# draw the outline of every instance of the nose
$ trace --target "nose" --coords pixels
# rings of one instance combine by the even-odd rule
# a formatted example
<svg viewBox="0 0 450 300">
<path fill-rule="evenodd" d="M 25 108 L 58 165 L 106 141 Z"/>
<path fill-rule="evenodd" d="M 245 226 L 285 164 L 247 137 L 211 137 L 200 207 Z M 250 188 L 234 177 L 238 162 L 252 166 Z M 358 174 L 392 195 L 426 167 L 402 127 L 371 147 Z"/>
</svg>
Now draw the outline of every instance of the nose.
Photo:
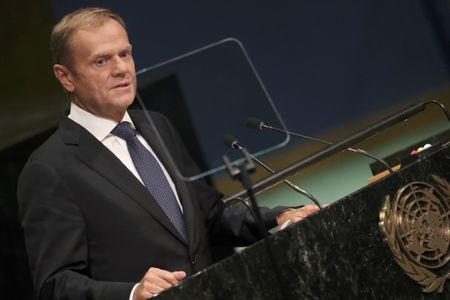
<svg viewBox="0 0 450 300">
<path fill-rule="evenodd" d="M 112 71 L 112 75 L 115 76 L 119 76 L 124 75 L 127 71 L 127 65 L 126 63 L 121 57 L 117 56 L 114 59 L 114 63 Z"/>
</svg>

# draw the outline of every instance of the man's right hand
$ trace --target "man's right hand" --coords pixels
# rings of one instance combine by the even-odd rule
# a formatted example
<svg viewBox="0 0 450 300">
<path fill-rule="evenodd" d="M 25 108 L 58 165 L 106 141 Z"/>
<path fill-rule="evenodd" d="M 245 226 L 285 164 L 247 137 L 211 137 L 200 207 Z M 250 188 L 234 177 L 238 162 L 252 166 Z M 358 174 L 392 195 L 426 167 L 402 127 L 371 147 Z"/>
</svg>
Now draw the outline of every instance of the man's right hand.
<svg viewBox="0 0 450 300">
<path fill-rule="evenodd" d="M 139 283 L 134 292 L 133 299 L 136 300 L 144 300 L 152 297 L 158 294 L 164 290 L 169 288 L 177 284 L 186 277 L 186 273 L 182 271 L 171 272 L 164 270 L 151 267 L 146 273 L 142 279 Z"/>
</svg>

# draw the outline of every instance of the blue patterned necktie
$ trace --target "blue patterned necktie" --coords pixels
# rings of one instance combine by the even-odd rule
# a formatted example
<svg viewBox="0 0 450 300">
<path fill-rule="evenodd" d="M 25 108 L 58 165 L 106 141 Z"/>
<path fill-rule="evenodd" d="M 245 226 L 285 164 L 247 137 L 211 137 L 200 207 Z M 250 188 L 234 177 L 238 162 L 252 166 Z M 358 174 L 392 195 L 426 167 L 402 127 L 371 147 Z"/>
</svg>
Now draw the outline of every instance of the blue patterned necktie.
<svg viewBox="0 0 450 300">
<path fill-rule="evenodd" d="M 186 229 L 182 213 L 179 205 L 176 199 L 169 183 L 164 173 L 155 157 L 138 139 L 135 131 L 128 122 L 120 122 L 111 132 L 112 134 L 126 141 L 129 152 L 133 162 L 140 176 L 146 187 L 183 238 L 186 240 Z"/>
</svg>

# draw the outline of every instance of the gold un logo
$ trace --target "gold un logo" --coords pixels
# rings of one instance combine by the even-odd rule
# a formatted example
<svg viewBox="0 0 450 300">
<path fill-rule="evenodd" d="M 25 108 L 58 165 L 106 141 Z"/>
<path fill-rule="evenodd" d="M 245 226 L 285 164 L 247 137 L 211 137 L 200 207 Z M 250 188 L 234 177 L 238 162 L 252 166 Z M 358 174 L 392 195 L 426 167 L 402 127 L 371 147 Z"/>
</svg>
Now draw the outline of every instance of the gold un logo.
<svg viewBox="0 0 450 300">
<path fill-rule="evenodd" d="M 391 250 L 397 262 L 407 275 L 421 285 L 424 292 L 430 293 L 435 292 L 442 292 L 447 279 L 450 278 L 449 262 L 450 256 L 449 246 L 450 242 L 450 184 L 444 179 L 431 175 L 439 187 L 423 182 L 413 182 L 398 190 L 395 199 L 392 204 L 389 195 L 385 197 L 384 205 L 380 213 L 380 227 Z"/>
</svg>

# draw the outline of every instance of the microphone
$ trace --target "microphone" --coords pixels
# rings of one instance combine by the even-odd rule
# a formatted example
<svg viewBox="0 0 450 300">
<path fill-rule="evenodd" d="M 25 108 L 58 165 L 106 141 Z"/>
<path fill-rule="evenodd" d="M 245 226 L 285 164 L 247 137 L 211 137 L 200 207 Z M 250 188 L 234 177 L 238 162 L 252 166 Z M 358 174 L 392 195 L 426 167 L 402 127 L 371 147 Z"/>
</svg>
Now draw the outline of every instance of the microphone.
<svg viewBox="0 0 450 300">
<path fill-rule="evenodd" d="M 247 149 L 240 144 L 237 138 L 231 135 L 228 134 L 224 136 L 224 142 L 226 146 L 232 149 L 238 149 L 243 152 L 247 154 L 257 163 L 272 174 L 275 174 L 275 171 L 256 157 L 250 153 Z M 294 190 L 294 191 L 303 195 L 307 197 L 313 201 L 315 205 L 316 205 L 321 209 L 322 209 L 322 205 L 320 203 L 313 195 L 306 191 L 302 189 L 288 180 L 286 179 L 282 181 Z"/>
<path fill-rule="evenodd" d="M 261 119 L 251 117 L 246 119 L 246 126 L 249 128 L 258 130 L 262 131 L 263 129 L 267 129 L 283 133 L 302 138 L 308 140 L 328 145 L 334 145 L 333 143 L 320 139 L 304 135 L 275 127 L 265 124 Z M 384 165 L 391 175 L 395 173 L 392 169 L 387 162 L 371 154 L 364 150 L 357 148 L 357 149 L 349 147 L 347 150 L 355 153 L 359 153 L 379 162 Z"/>
</svg>

